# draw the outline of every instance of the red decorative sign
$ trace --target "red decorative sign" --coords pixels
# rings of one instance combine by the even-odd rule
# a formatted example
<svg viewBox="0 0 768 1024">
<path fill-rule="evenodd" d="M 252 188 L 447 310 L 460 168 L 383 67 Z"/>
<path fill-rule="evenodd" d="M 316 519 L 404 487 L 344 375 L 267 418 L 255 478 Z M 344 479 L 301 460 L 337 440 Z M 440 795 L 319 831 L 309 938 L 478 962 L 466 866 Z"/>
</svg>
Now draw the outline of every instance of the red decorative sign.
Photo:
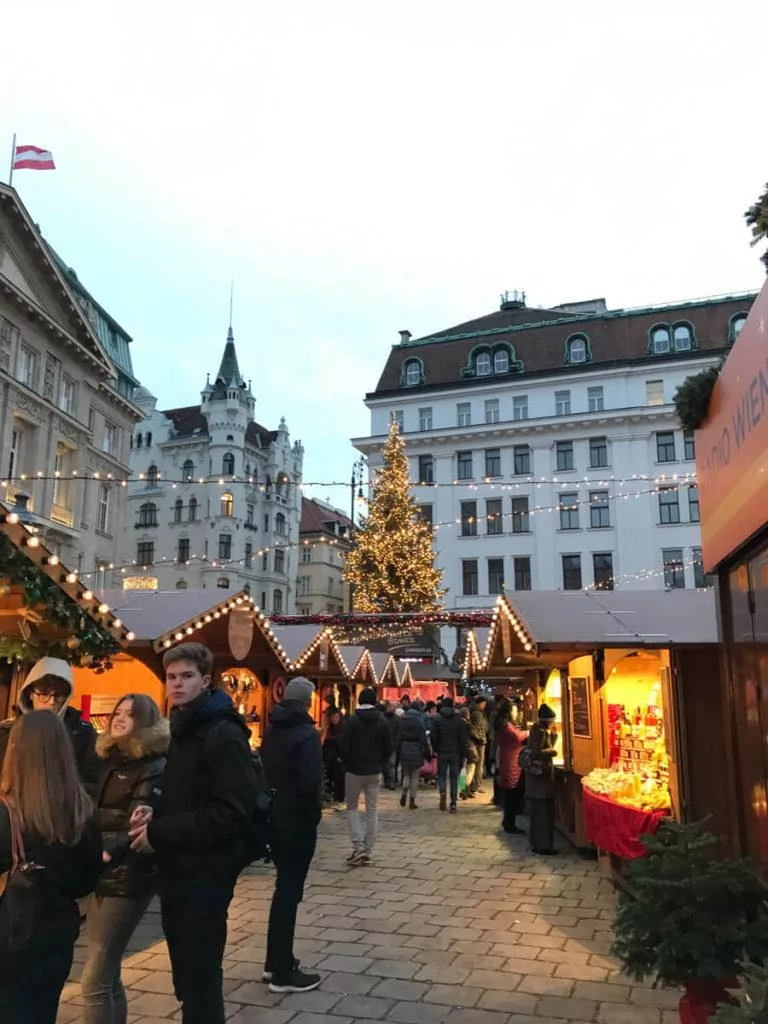
<svg viewBox="0 0 768 1024">
<path fill-rule="evenodd" d="M 284 677 L 277 677 L 272 681 L 271 688 L 271 694 L 273 703 L 278 703 L 282 701 L 285 693 L 286 683 Z"/>
</svg>

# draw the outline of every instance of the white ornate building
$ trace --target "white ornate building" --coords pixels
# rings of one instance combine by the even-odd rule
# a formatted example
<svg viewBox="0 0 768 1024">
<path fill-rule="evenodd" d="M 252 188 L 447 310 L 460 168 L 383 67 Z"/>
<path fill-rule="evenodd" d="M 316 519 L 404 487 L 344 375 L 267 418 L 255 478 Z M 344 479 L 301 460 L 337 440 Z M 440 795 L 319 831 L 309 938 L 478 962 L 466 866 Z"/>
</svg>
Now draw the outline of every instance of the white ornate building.
<svg viewBox="0 0 768 1024">
<path fill-rule="evenodd" d="M 131 464 L 134 480 L 129 487 L 128 508 L 121 546 L 124 586 L 156 586 L 161 589 L 210 588 L 237 590 L 247 586 L 261 609 L 287 613 L 294 611 L 303 457 L 301 442 L 291 443 L 284 418 L 276 431 L 269 431 L 254 421 L 255 397 L 239 370 L 233 334 L 230 326 L 220 367 L 212 384 L 208 378 L 198 405 L 166 410 L 157 409 L 157 398 L 141 388 L 135 398 L 144 415 L 132 437 Z"/>
<path fill-rule="evenodd" d="M 353 440 L 375 471 L 392 416 L 399 421 L 410 459 L 414 491 L 425 518 L 435 525 L 435 545 L 448 589 L 447 608 L 490 606 L 502 589 L 654 588 L 703 586 L 693 435 L 682 432 L 672 401 L 676 388 L 689 376 L 715 363 L 728 351 L 755 297 L 751 293 L 631 310 L 607 310 L 604 299 L 546 309 L 527 309 L 522 294 L 503 295 L 500 311 L 414 341 L 406 330 L 391 352 L 376 389 L 365 397 L 371 413 L 371 435 Z"/>
</svg>

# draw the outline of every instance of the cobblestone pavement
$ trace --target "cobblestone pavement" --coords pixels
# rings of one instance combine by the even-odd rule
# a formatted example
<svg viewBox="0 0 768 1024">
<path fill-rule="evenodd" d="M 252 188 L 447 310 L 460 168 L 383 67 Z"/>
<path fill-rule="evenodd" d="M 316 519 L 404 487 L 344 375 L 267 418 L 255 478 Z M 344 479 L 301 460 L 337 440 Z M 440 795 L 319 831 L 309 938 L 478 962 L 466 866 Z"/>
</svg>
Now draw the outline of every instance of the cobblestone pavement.
<svg viewBox="0 0 768 1024">
<path fill-rule="evenodd" d="M 296 951 L 304 966 L 318 969 L 325 980 L 315 992 L 280 997 L 271 994 L 262 982 L 266 925 L 273 882 L 270 868 L 249 869 L 240 880 L 230 912 L 229 940 L 224 967 L 228 1014 L 232 1024 L 355 1024 L 561 1024 L 565 1021 L 604 1024 L 677 1024 L 677 994 L 633 985 L 620 975 L 609 953 L 614 894 L 594 863 L 567 852 L 556 858 L 531 857 L 525 837 L 508 837 L 498 831 L 499 815 L 484 798 L 460 805 L 458 816 L 439 812 L 435 790 L 422 791 L 419 811 L 401 810 L 394 794 L 382 793 L 381 832 L 372 867 L 348 869 L 343 861 L 349 850 L 344 813 L 326 813 L 299 917 Z M 154 1024 L 179 1018 L 157 911 L 148 913 L 133 940 L 122 972 L 130 998 L 130 1024 Z M 66 986 L 58 1019 L 60 1024 L 81 1020 L 78 973 L 83 951 L 78 946 L 73 980 Z"/>
</svg>

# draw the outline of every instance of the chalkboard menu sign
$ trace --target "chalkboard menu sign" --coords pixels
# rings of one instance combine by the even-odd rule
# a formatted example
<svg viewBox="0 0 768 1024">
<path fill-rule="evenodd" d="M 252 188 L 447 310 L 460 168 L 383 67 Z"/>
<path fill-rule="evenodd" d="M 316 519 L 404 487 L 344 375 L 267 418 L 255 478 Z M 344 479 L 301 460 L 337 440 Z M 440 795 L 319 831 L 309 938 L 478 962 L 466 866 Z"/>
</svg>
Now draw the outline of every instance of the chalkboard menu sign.
<svg viewBox="0 0 768 1024">
<path fill-rule="evenodd" d="M 570 678 L 571 705 L 574 736 L 588 739 L 592 738 L 589 682 L 588 678 Z"/>
</svg>

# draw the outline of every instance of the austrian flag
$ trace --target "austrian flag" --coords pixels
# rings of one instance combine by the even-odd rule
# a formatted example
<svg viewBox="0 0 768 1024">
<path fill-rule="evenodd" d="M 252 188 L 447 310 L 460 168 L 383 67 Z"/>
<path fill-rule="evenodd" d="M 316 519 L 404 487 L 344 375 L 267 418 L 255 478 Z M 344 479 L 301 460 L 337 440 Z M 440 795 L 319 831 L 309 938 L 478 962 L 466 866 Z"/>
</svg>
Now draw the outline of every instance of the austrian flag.
<svg viewBox="0 0 768 1024">
<path fill-rule="evenodd" d="M 12 165 L 13 170 L 29 169 L 36 170 L 54 170 L 55 166 L 51 152 L 35 146 L 27 145 L 17 145 L 15 148 Z"/>
</svg>

